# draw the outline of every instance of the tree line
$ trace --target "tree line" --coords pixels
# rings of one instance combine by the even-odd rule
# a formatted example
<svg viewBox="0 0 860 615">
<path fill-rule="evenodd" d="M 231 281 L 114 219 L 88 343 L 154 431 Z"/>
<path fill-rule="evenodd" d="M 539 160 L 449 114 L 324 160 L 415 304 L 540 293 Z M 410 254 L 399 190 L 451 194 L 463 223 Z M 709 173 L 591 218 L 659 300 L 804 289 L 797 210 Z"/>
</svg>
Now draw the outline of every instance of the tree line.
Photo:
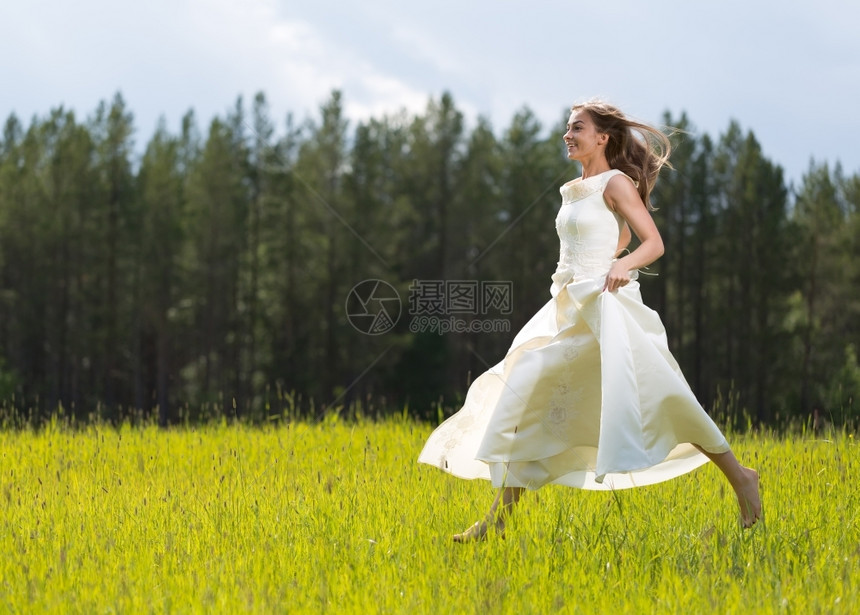
<svg viewBox="0 0 860 615">
<path fill-rule="evenodd" d="M 434 420 L 458 407 L 470 380 L 501 358 L 518 330 L 549 297 L 549 279 L 559 255 L 554 221 L 561 184 L 579 174 L 563 153 L 561 137 L 568 112 L 560 108 L 558 125 L 544 127 L 528 108 L 520 109 L 500 133 L 483 117 L 469 126 L 449 93 L 430 99 L 422 114 L 394 113 L 352 124 L 345 116 L 341 93 L 334 91 L 315 117 L 274 122 L 262 92 L 247 107 L 242 99 L 201 131 L 191 110 L 173 135 L 162 122 L 142 149 L 136 149 L 133 115 L 119 93 L 84 120 L 61 106 L 25 125 L 13 114 L 6 119 L 0 144 L 0 402 L 2 408 L 44 417 L 60 409 L 80 419 L 154 416 L 163 424 L 204 415 L 242 416 L 258 420 L 339 412 L 379 415 L 402 412 Z M 698 133 L 686 115 L 664 114 L 663 123 L 674 128 L 674 170 L 663 172 L 652 197 L 667 253 L 641 279 L 644 298 L 663 318 L 673 351 L 703 406 L 734 421 L 746 415 L 759 424 L 812 416 L 838 422 L 856 417 L 860 374 L 857 362 L 859 299 L 860 176 L 813 161 L 798 186 L 787 185 L 782 168 L 764 155 L 754 135 L 733 121 L 718 138 Z M 441 322 L 481 325 L 443 334 Z M 434 319 L 418 321 L 419 302 Z"/>
</svg>

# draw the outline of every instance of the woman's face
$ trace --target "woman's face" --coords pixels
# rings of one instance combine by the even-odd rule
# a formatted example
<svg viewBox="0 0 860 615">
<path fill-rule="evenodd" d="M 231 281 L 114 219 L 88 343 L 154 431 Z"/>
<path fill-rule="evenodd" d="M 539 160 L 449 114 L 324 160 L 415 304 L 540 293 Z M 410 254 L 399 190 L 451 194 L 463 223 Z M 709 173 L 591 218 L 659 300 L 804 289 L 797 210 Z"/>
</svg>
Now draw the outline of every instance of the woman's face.
<svg viewBox="0 0 860 615">
<path fill-rule="evenodd" d="M 583 109 L 572 113 L 567 124 L 567 131 L 563 137 L 567 150 L 568 157 L 573 160 L 581 160 L 597 153 L 605 141 L 606 137 L 605 133 L 599 133 L 589 113 Z"/>
</svg>

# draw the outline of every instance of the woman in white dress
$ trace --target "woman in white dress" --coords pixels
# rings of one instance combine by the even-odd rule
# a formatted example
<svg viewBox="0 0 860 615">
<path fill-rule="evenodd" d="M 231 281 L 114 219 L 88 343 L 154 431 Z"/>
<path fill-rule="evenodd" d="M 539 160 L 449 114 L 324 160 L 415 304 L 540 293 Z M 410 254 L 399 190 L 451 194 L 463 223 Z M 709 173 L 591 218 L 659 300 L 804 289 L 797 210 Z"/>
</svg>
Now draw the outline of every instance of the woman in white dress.
<svg viewBox="0 0 860 615">
<path fill-rule="evenodd" d="M 503 533 L 505 520 L 525 490 L 552 483 L 587 489 L 619 489 L 661 482 L 693 470 L 710 459 L 723 472 L 737 495 L 743 527 L 750 527 L 762 516 L 757 472 L 738 463 L 725 438 L 695 398 L 667 347 L 665 331 L 658 315 L 642 303 L 637 272 L 663 255 L 663 242 L 649 211 L 649 196 L 661 167 L 667 162 L 671 144 L 657 128 L 631 120 L 614 107 L 598 100 L 573 106 L 564 138 L 569 158 L 582 164 L 582 176 L 561 187 L 562 205 L 555 221 L 561 245 L 558 267 L 552 278 L 551 299 L 518 333 L 504 359 L 472 382 L 462 409 L 433 431 L 418 459 L 460 477 L 489 479 L 498 492 L 486 517 L 453 538 L 459 542 L 484 539 L 491 528 Z M 633 231 L 641 244 L 622 257 Z"/>
</svg>

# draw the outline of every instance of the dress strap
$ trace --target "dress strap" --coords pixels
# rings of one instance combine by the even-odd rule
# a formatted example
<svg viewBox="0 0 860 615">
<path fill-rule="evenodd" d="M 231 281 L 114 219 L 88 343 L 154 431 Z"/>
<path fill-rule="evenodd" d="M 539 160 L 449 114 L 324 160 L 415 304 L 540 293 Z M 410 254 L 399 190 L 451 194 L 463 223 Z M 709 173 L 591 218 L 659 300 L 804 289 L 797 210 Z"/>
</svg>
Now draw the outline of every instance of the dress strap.
<svg viewBox="0 0 860 615">
<path fill-rule="evenodd" d="M 617 175 L 623 175 L 629 179 L 637 189 L 638 187 L 638 182 L 634 180 L 628 175 L 627 175 L 622 171 L 618 169 L 611 169 L 604 173 L 602 177 L 602 185 L 604 190 L 608 182 L 611 178 Z"/>
</svg>

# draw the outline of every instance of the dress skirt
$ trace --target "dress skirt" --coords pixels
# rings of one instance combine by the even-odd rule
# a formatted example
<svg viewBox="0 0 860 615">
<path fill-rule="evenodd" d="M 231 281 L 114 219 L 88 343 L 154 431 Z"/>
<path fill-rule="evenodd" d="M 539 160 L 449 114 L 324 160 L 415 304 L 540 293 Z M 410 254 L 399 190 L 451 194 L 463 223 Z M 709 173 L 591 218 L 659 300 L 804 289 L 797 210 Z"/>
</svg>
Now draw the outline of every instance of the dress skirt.
<svg viewBox="0 0 860 615">
<path fill-rule="evenodd" d="M 604 276 L 566 280 L 555 275 L 551 298 L 518 333 L 504 359 L 472 382 L 462 408 L 433 431 L 418 459 L 464 479 L 488 479 L 495 485 L 535 489 L 550 483 L 594 490 L 622 489 L 661 482 L 686 473 L 709 461 L 693 444 L 715 454 L 730 450 L 726 439 L 696 399 L 669 350 L 665 331 L 658 314 L 643 304 L 637 280 L 614 292 L 603 292 Z"/>
</svg>

